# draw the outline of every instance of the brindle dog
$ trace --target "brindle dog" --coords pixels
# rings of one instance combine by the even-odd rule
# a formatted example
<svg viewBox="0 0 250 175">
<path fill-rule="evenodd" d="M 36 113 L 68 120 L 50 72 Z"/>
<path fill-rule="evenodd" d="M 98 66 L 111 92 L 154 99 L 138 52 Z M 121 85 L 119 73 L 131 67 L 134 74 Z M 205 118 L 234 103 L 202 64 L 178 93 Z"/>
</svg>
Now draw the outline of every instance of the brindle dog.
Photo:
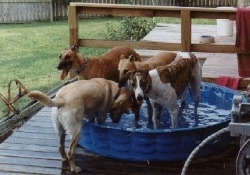
<svg viewBox="0 0 250 175">
<path fill-rule="evenodd" d="M 150 70 L 137 71 L 133 73 L 133 75 L 131 79 L 134 93 L 137 100 L 141 99 L 145 96 L 149 97 L 153 107 L 153 119 L 155 128 L 160 128 L 160 117 L 161 111 L 163 107 L 167 108 L 170 114 L 171 118 L 171 122 L 172 128 L 178 128 L 178 107 L 177 100 L 181 99 L 182 102 L 189 87 L 191 89 L 194 101 L 194 112 L 197 119 L 197 109 L 199 104 L 200 96 L 201 77 L 202 77 L 201 67 L 196 56 L 191 53 L 185 53 L 179 52 L 176 58 L 173 62 L 166 66 L 160 66 L 154 69 Z"/>
<path fill-rule="evenodd" d="M 132 95 L 133 101 L 133 106 L 132 110 L 135 115 L 135 124 L 138 125 L 140 108 L 141 107 L 141 103 L 143 99 L 136 100 L 131 85 L 131 81 L 127 81 L 129 80 L 130 73 L 137 70 L 148 69 L 150 70 L 155 68 L 158 66 L 167 65 L 171 63 L 171 62 L 175 60 L 177 54 L 174 52 L 162 52 L 158 54 L 145 61 L 139 62 L 141 61 L 136 61 L 132 56 L 128 59 L 126 59 L 122 56 L 119 63 L 118 67 L 119 73 L 119 87 L 122 87 L 126 85 L 126 83 Z M 152 118 L 153 110 L 150 102 L 148 97 L 146 96 L 143 97 L 147 104 L 148 120 L 148 127 L 151 127 L 153 123 Z"/>
</svg>

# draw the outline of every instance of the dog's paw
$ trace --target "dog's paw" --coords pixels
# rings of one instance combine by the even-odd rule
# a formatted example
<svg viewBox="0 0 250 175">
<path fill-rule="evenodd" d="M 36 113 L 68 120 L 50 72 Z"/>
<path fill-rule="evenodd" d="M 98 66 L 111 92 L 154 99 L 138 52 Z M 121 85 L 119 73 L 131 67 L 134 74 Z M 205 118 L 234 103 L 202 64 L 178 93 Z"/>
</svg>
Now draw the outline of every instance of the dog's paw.
<svg viewBox="0 0 250 175">
<path fill-rule="evenodd" d="M 71 169 L 71 172 L 78 173 L 82 170 L 81 169 L 80 167 L 76 167 L 73 169 Z"/>
<path fill-rule="evenodd" d="M 65 157 L 62 157 L 62 161 L 64 162 L 68 161 L 68 159 L 65 155 Z"/>
</svg>

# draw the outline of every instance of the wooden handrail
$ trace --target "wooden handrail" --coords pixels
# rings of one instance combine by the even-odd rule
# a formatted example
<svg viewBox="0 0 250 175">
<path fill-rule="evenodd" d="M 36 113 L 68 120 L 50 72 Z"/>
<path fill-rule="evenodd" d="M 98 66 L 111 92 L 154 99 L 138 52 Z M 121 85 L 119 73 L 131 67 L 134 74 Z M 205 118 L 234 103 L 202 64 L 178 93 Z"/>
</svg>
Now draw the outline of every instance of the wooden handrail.
<svg viewBox="0 0 250 175">
<path fill-rule="evenodd" d="M 217 44 L 219 43 L 208 44 L 192 43 L 191 39 L 192 37 L 192 29 L 191 27 L 193 18 L 218 19 L 225 19 L 236 20 L 236 9 L 218 8 L 211 8 L 189 7 L 165 6 L 145 6 L 137 5 L 107 4 L 85 3 L 70 3 L 70 6 L 68 7 L 69 37 L 69 46 L 76 44 L 80 47 L 107 48 L 111 48 L 116 46 L 121 45 L 129 46 L 135 49 L 159 50 L 178 51 L 200 52 L 215 53 L 233 53 L 250 54 L 250 52 L 244 52 L 235 47 L 235 45 L 229 44 Z M 142 41 L 124 41 L 96 39 L 89 39 L 79 38 L 79 25 L 78 23 L 80 14 L 98 14 L 102 15 L 123 16 L 153 17 L 173 17 L 180 18 L 181 22 L 181 43 L 158 42 L 141 40 Z M 245 78 L 240 81 L 240 88 L 245 88 L 250 82 L 250 78 Z M 211 82 L 215 81 L 215 77 L 203 77 L 206 81 Z"/>
<path fill-rule="evenodd" d="M 192 31 L 191 26 L 191 20 L 194 18 L 221 19 L 226 19 L 235 20 L 236 16 L 236 9 L 216 8 L 183 7 L 171 6 L 149 6 L 133 5 L 111 4 L 80 3 L 70 3 L 69 10 L 69 26 L 70 32 L 69 41 L 69 45 L 77 44 L 81 47 L 103 47 L 110 48 L 119 45 L 127 45 L 132 47 L 136 49 L 144 49 L 178 51 L 202 52 L 225 53 L 244 53 L 233 45 L 211 44 L 207 48 L 206 44 L 198 44 L 192 43 L 191 38 Z M 176 17 L 181 19 L 181 43 L 156 42 L 144 41 L 115 41 L 111 40 L 87 39 L 79 38 L 78 30 L 78 14 L 98 14 L 102 15 L 125 16 L 154 17 Z"/>
</svg>

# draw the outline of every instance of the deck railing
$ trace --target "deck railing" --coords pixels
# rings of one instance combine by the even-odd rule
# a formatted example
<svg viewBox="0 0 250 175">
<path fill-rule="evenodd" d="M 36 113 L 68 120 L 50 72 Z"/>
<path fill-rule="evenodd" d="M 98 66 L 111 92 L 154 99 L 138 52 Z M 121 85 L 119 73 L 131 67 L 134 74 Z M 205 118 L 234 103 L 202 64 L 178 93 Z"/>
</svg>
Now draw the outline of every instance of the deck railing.
<svg viewBox="0 0 250 175">
<path fill-rule="evenodd" d="M 75 44 L 81 47 L 104 48 L 111 48 L 119 45 L 123 45 L 128 46 L 135 49 L 156 50 L 180 51 L 195 52 L 220 53 L 232 53 L 249 54 L 249 52 L 244 52 L 237 48 L 236 48 L 234 44 L 221 44 L 215 43 L 211 44 L 193 43 L 191 39 L 192 31 L 191 24 L 192 26 L 192 19 L 196 18 L 217 19 L 223 19 L 236 20 L 236 9 L 214 8 L 181 7 L 159 6 L 149 6 L 109 4 L 81 3 L 70 3 L 68 10 L 69 14 L 68 18 L 69 28 L 69 46 Z M 180 26 L 181 28 L 181 39 L 180 43 L 171 43 L 167 41 L 163 42 L 158 42 L 141 40 L 139 41 L 117 40 L 91 39 L 79 38 L 79 16 L 83 14 L 97 14 L 101 15 L 122 16 L 126 16 L 149 17 L 149 18 L 156 17 L 173 17 L 180 18 L 181 22 Z M 246 87 L 250 82 L 250 78 L 240 80 L 240 87 Z M 208 78 L 207 80 L 210 82 L 215 81 L 215 79 L 212 80 Z"/>
<path fill-rule="evenodd" d="M 177 51 L 202 52 L 225 53 L 237 53 L 242 52 L 233 45 L 218 44 L 214 43 L 209 45 L 208 48 L 206 44 L 194 43 L 191 42 L 191 36 L 192 32 L 191 25 L 191 20 L 194 18 L 221 19 L 226 19 L 235 20 L 236 16 L 236 10 L 234 9 L 201 8 L 191 7 L 150 6 L 127 5 L 111 4 L 80 3 L 71 3 L 69 7 L 69 45 L 77 44 L 82 47 L 103 47 L 110 48 L 119 45 L 126 45 L 136 49 L 162 50 Z M 79 26 L 78 23 L 80 14 L 98 14 L 102 15 L 123 16 L 151 17 L 176 17 L 181 19 L 181 43 L 168 43 L 168 41 L 164 42 L 138 41 L 117 41 L 111 40 L 89 39 L 79 38 L 78 30 Z"/>
</svg>

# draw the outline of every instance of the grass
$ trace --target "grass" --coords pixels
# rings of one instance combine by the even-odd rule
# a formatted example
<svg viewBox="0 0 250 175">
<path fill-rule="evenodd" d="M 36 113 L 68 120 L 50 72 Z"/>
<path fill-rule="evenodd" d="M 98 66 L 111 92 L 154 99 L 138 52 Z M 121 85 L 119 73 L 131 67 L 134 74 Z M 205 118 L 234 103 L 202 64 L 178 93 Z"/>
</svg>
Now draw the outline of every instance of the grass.
<svg viewBox="0 0 250 175">
<path fill-rule="evenodd" d="M 39 90 L 46 92 L 63 82 L 60 78 L 60 72 L 56 69 L 59 59 L 58 57 L 62 49 L 68 47 L 68 25 L 67 21 L 61 21 L 59 22 L 38 22 L 26 24 L 1 24 L 0 31 L 0 63 L 1 67 L 0 72 L 1 77 L 0 82 L 0 92 L 7 98 L 7 86 L 10 81 L 17 78 L 28 90 Z M 114 19 L 110 18 L 105 20 L 101 19 L 88 19 L 83 22 L 80 22 L 80 28 L 87 29 L 79 32 L 82 37 L 89 36 L 93 38 L 103 38 L 106 36 L 102 26 L 106 25 L 107 21 L 115 21 Z M 80 51 L 91 56 L 100 54 L 106 50 L 104 49 L 85 49 Z M 25 103 L 27 104 L 28 99 L 24 98 L 15 106 L 19 109 L 23 107 Z M 0 105 L 0 118 L 7 111 L 1 100 Z M 16 93 L 18 92 L 14 83 L 12 83 L 13 87 L 12 91 Z"/>
<path fill-rule="evenodd" d="M 4 94 L 5 98 L 7 95 L 7 86 L 10 81 L 17 78 L 28 90 L 39 90 L 45 92 L 64 82 L 60 78 L 60 74 L 56 68 L 59 60 L 58 57 L 62 49 L 68 46 L 68 25 L 67 21 L 60 21 L 58 22 L 37 22 L 25 24 L 0 24 L 0 63 L 1 67 L 0 72 L 1 77 L 0 82 L 0 93 Z M 106 39 L 107 35 L 107 29 L 108 23 L 112 23 L 112 26 L 119 27 L 121 18 L 93 18 L 91 19 L 85 19 L 79 22 L 80 28 L 79 33 L 80 37 L 92 39 L 90 38 Z M 92 56 L 99 55 L 107 50 L 103 49 L 84 48 L 79 51 L 87 55 Z M 155 22 L 180 23 L 179 18 L 155 18 Z M 28 99 L 24 98 L 17 105 L 18 110 L 27 104 Z M 6 111 L 6 107 L 0 101 L 0 119 Z M 195 22 L 193 23 L 208 24 L 214 24 L 214 21 L 209 20 L 201 21 Z M 12 88 L 13 92 L 17 92 L 17 88 Z"/>
</svg>

